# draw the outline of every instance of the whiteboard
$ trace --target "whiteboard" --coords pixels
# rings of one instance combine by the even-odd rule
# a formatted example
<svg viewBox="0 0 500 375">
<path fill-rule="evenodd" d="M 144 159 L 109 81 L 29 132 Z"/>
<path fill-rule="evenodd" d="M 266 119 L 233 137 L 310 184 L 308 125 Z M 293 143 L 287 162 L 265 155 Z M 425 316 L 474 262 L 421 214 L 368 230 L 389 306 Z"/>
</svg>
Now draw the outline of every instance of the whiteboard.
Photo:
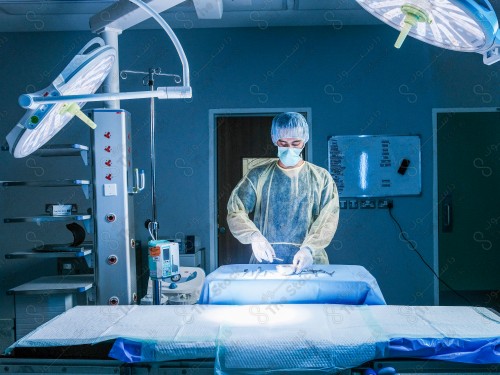
<svg viewBox="0 0 500 375">
<path fill-rule="evenodd" d="M 336 183 L 340 197 L 383 197 L 407 195 L 419 195 L 421 191 L 421 163 L 420 136 L 333 136 L 328 139 L 328 165 L 329 171 Z"/>
</svg>

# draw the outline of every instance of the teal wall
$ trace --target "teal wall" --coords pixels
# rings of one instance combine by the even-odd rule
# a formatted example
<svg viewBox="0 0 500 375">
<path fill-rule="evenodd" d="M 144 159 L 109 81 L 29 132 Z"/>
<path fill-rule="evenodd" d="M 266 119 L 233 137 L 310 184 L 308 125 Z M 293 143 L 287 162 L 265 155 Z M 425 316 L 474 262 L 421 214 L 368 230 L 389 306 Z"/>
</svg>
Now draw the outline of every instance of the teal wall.
<svg viewBox="0 0 500 375">
<path fill-rule="evenodd" d="M 422 196 L 394 198 L 394 214 L 427 261 L 433 263 L 433 172 L 432 109 L 447 107 L 500 107 L 498 65 L 485 66 L 480 55 L 445 51 L 409 38 L 399 51 L 392 47 L 398 33 L 385 25 L 335 29 L 330 27 L 211 29 L 175 30 L 190 62 L 193 100 L 157 101 L 157 186 L 160 235 L 179 233 L 198 234 L 204 246 L 209 246 L 209 110 L 224 108 L 311 108 L 313 162 L 327 168 L 327 137 L 334 135 L 382 134 L 420 135 L 422 144 Z M 339 228 L 328 253 L 332 263 L 363 265 L 376 277 L 389 304 L 433 305 L 433 277 L 417 257 L 399 237 L 399 233 L 386 210 L 342 210 Z M 4 137 L 24 113 L 17 103 L 19 94 L 44 88 L 93 34 L 87 32 L 0 34 L 0 70 L 2 81 L 0 88 L 0 137 Z M 4 260 L 5 253 L 26 248 L 36 239 L 54 243 L 54 236 L 64 236 L 49 227 L 25 229 L 17 224 L 0 224 L 0 299 L 0 317 L 13 317 L 12 297 L 4 295 L 7 289 L 36 276 L 54 274 L 52 262 L 43 269 L 38 261 Z M 145 70 L 151 67 L 161 67 L 164 72 L 181 72 L 179 60 L 166 35 L 159 31 L 125 31 L 120 38 L 120 69 Z M 44 177 L 81 174 L 76 162 L 15 160 L 6 152 L 0 152 L 0 180 L 35 179 L 37 168 L 43 168 Z M 121 107 L 133 113 L 134 165 L 149 170 L 149 102 L 145 100 L 122 101 Z M 15 215 L 22 206 L 39 204 L 37 198 L 3 188 L 0 195 L 0 212 Z M 136 199 L 136 236 L 145 242 L 148 236 L 142 222 L 151 216 L 150 196 L 147 191 Z M 88 142 L 89 130 L 84 124 L 73 122 L 54 139 L 53 143 Z M 140 79 L 130 78 L 120 83 L 122 91 L 142 91 Z"/>
</svg>

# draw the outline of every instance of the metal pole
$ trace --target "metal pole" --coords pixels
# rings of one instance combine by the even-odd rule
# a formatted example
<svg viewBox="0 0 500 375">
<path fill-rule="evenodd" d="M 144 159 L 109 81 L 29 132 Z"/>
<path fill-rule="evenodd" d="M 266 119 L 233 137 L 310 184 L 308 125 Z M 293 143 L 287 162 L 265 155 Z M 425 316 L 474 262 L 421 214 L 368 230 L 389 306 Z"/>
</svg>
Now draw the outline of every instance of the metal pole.
<svg viewBox="0 0 500 375">
<path fill-rule="evenodd" d="M 119 78 L 119 74 L 118 37 L 121 33 L 121 30 L 105 27 L 100 34 L 107 45 L 114 47 L 117 52 L 116 59 L 112 68 L 110 72 L 105 80 L 103 84 L 103 93 L 120 93 Z M 109 100 L 104 102 L 105 108 L 116 109 L 120 108 L 120 100 Z"/>
<path fill-rule="evenodd" d="M 158 234 L 157 210 L 156 203 L 156 165 L 155 142 L 155 99 L 153 96 L 150 101 L 150 133 L 151 143 L 150 147 L 151 157 L 151 187 L 152 209 L 152 218 L 150 224 L 150 233 L 153 240 L 158 240 Z M 161 305 L 161 280 L 152 280 L 153 305 Z M 155 69 L 150 67 L 149 72 L 148 83 L 151 91 L 154 91 L 154 79 Z"/>
<path fill-rule="evenodd" d="M 156 174 L 155 145 L 155 103 L 154 98 L 151 98 L 150 105 L 150 119 L 151 153 L 151 176 L 152 198 L 152 222 L 157 224 L 157 217 L 156 196 Z M 148 84 L 150 87 L 151 91 L 154 91 L 154 79 L 155 69 L 150 68 L 149 73 L 149 79 Z M 158 239 L 157 238 L 157 229 L 158 231 L 157 225 L 153 229 L 155 237 L 154 240 Z"/>
<path fill-rule="evenodd" d="M 161 87 L 156 91 L 153 90 L 149 91 L 114 93 L 87 94 L 62 96 L 44 97 L 39 95 L 27 94 L 21 94 L 18 100 L 20 105 L 24 108 L 28 109 L 33 109 L 45 104 L 80 102 L 112 101 L 116 101 L 130 99 L 137 99 L 157 97 L 164 99 L 185 98 L 191 98 L 191 93 L 183 87 L 169 87 L 161 88 Z"/>
</svg>

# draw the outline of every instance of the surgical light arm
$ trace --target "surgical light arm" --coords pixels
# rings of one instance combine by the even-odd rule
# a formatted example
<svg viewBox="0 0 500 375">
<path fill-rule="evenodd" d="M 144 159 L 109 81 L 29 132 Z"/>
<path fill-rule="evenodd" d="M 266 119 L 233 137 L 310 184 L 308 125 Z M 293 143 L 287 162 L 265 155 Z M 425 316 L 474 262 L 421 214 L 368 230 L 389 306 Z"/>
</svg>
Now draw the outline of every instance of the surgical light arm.
<svg viewBox="0 0 500 375">
<path fill-rule="evenodd" d="M 153 91 L 141 91 L 135 92 L 113 93 L 91 94 L 59 96 L 50 96 L 44 97 L 40 95 L 32 94 L 22 94 L 19 98 L 19 103 L 23 108 L 32 109 L 44 104 L 46 104 L 80 102 L 91 102 L 113 100 L 139 99 L 146 98 L 173 99 L 177 99 L 192 98 L 192 92 L 191 87 L 185 86 L 175 86 L 171 87 L 160 87 Z"/>
<path fill-rule="evenodd" d="M 190 78 L 188 61 L 183 49 L 178 39 L 172 30 L 162 17 L 153 9 L 141 0 L 128 0 L 145 11 L 158 22 L 170 38 L 176 49 L 182 64 L 183 74 L 183 86 L 160 87 L 155 91 L 148 91 L 117 93 L 88 94 L 61 96 L 45 96 L 34 94 L 24 94 L 19 97 L 19 104 L 24 108 L 29 109 L 33 109 L 45 104 L 61 103 L 88 102 L 149 98 L 170 99 L 183 99 L 192 97 L 192 90 L 190 86 Z"/>
<path fill-rule="evenodd" d="M 175 47 L 181 61 L 183 70 L 183 82 L 184 86 L 190 89 L 189 66 L 186 56 L 182 47 L 178 39 L 170 27 L 162 17 L 154 10 L 148 5 L 140 0 L 128 0 L 131 2 L 140 7 L 148 13 L 153 18 L 157 21 L 167 34 L 170 38 Z"/>
</svg>

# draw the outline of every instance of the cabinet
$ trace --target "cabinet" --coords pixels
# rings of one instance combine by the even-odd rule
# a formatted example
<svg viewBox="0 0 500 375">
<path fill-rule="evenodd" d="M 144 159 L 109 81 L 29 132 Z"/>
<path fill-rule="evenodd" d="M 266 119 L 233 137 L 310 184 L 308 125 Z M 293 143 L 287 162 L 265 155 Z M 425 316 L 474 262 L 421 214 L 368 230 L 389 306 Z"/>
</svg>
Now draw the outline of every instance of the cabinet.
<svg viewBox="0 0 500 375">
<path fill-rule="evenodd" d="M 7 293 L 14 296 L 16 324 L 16 340 L 20 338 L 47 321 L 79 303 L 88 303 L 91 291 L 95 284 L 94 273 L 80 275 L 64 274 L 41 277 L 9 289 Z M 84 242 L 77 246 L 56 244 L 55 245 L 45 244 L 32 249 L 12 252 L 4 255 L 6 259 L 84 259 L 89 269 L 93 268 L 93 241 Z M 0 181 L 0 185 L 5 189 L 61 188 L 80 189 L 87 200 L 91 199 L 91 181 L 83 179 L 62 179 L 60 180 L 11 181 Z M 55 216 L 48 214 L 29 216 L 3 217 L 4 223 L 34 223 L 38 224 L 53 223 L 58 226 L 62 223 L 78 222 L 84 227 L 87 233 L 93 233 L 93 218 L 90 212 L 72 212 L 71 215 Z M 76 144 L 54 145 L 41 149 L 35 154 L 39 157 L 60 157 L 77 156 L 81 157 L 85 165 L 88 165 L 88 147 Z"/>
</svg>

